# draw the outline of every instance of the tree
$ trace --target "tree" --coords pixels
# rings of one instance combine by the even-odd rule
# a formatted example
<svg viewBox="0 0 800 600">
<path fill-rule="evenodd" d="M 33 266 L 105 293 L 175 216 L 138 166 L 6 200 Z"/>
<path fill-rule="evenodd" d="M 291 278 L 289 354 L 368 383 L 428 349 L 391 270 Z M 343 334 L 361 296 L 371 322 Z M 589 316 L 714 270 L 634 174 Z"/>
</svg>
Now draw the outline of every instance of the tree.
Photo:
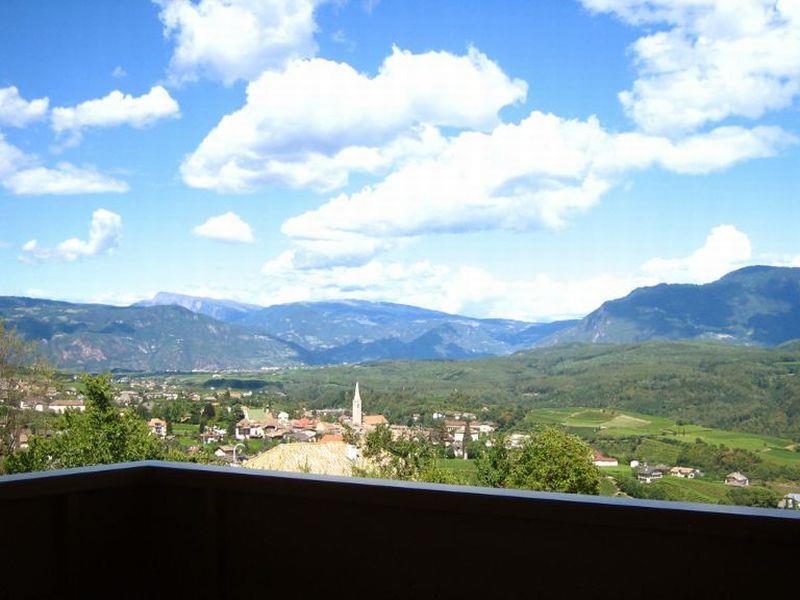
<svg viewBox="0 0 800 600">
<path fill-rule="evenodd" d="M 17 448 L 20 430 L 23 426 L 20 402 L 37 384 L 47 384 L 50 379 L 49 367 L 36 355 L 34 344 L 26 342 L 0 320 L 0 459 L 9 455 Z"/>
<path fill-rule="evenodd" d="M 734 504 L 755 507 L 776 508 L 781 498 L 780 494 L 768 488 L 762 488 L 750 487 L 748 488 L 732 488 L 728 493 L 728 499 Z"/>
<path fill-rule="evenodd" d="M 599 494 L 600 470 L 593 464 L 591 448 L 577 437 L 555 427 L 544 427 L 537 430 L 517 449 L 506 448 L 506 440 L 502 436 L 477 460 L 478 480 L 484 486 L 514 488 L 570 493 Z"/>
<path fill-rule="evenodd" d="M 435 483 L 463 483 L 457 475 L 438 466 L 436 461 L 438 453 L 435 447 L 429 442 L 404 439 L 393 439 L 391 432 L 387 426 L 378 426 L 367 434 L 364 439 L 363 452 L 364 457 L 373 463 L 373 468 L 361 474 L 390 479 L 398 479 L 412 481 L 423 481 Z"/>
<path fill-rule="evenodd" d="M 65 427 L 61 434 L 50 438 L 32 437 L 27 451 L 16 451 L 6 459 L 7 472 L 18 472 L 82 466 L 164 458 L 165 449 L 161 442 L 151 434 L 145 422 L 129 409 L 121 411 L 113 405 L 111 385 L 107 376 L 87 376 L 83 377 L 86 390 L 86 411 L 82 413 L 69 411 L 65 415 Z"/>
<path fill-rule="evenodd" d="M 593 463 L 592 452 L 588 445 L 577 437 L 555 427 L 545 427 L 535 432 L 523 445 L 519 452 L 514 456 L 507 480 L 508 487 L 547 491 L 571 493 L 599 494 L 600 471 Z"/>
<path fill-rule="evenodd" d="M 216 411 L 214 405 L 209 402 L 204 405 L 202 412 L 202 416 L 206 417 L 206 419 L 214 419 L 216 415 Z"/>
<path fill-rule="evenodd" d="M 496 488 L 505 487 L 507 481 L 510 473 L 510 468 L 511 464 L 509 455 L 510 451 L 506 446 L 507 438 L 501 434 L 495 438 L 492 446 L 488 448 L 476 460 L 477 475 L 478 483 L 483 486 Z"/>
</svg>

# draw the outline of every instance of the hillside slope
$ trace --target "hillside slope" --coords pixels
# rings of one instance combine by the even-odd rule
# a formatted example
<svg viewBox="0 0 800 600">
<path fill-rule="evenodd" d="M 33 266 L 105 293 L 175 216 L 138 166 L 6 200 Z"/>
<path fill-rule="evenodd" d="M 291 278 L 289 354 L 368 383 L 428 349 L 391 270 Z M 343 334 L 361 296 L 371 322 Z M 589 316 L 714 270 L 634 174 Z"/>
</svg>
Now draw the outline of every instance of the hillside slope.
<svg viewBox="0 0 800 600">
<path fill-rule="evenodd" d="M 555 344 L 572 342 L 619 343 L 652 340 L 681 340 L 704 339 L 740 344 L 777 345 L 800 337 L 800 268 L 754 266 L 731 272 L 715 282 L 703 285 L 667 284 L 637 289 L 624 298 L 607 302 L 574 326 L 558 332 L 548 338 L 544 343 Z"/>
<path fill-rule="evenodd" d="M 177 306 L 123 307 L 89 304 L 79 304 L 27 298 L 1 297 L 0 302 L 0 317 L 27 339 L 37 342 L 39 350 L 55 367 L 95 370 L 122 369 L 157 371 L 170 370 L 256 369 L 270 366 L 294 364 L 302 361 L 303 353 L 301 349 L 268 335 L 256 333 L 203 316 Z"/>
<path fill-rule="evenodd" d="M 671 418 L 716 428 L 791 437 L 800 442 L 800 349 L 748 347 L 706 342 L 648 342 L 639 344 L 573 344 L 535 349 L 508 356 L 465 361 L 395 361 L 286 371 L 256 376 L 309 408 L 349 405 L 354 381 L 359 380 L 366 409 L 392 415 L 401 422 L 416 413 L 424 414 L 444 410 L 470 410 L 500 423 L 515 424 L 533 409 L 569 407 L 611 408 Z"/>
</svg>

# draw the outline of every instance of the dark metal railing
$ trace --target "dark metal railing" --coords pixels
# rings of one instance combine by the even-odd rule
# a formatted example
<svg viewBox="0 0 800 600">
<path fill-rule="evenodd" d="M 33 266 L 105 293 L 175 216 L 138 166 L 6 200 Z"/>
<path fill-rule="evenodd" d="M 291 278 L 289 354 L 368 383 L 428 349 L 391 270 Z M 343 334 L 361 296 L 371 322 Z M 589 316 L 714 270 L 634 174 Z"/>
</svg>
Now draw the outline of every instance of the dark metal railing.
<svg viewBox="0 0 800 600">
<path fill-rule="evenodd" d="M 0 477 L 0 598 L 133 597 L 210 598 L 346 596 L 499 598 L 514 597 L 726 597 L 781 592 L 794 596 L 800 557 L 800 512 L 650 501 L 256 471 L 160 462 L 142 462 Z"/>
</svg>

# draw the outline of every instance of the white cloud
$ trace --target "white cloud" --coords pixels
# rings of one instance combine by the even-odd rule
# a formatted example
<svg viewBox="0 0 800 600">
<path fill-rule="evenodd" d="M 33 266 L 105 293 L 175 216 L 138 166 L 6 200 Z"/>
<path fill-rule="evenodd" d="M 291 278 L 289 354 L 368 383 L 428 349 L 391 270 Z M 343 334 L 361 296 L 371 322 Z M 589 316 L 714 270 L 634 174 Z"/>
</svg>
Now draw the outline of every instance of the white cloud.
<svg viewBox="0 0 800 600">
<path fill-rule="evenodd" d="M 374 77 L 362 74 L 346 64 L 322 59 L 292 61 L 283 71 L 268 71 L 248 85 L 246 106 L 224 117 L 183 164 L 181 171 L 185 182 L 192 186 L 228 192 L 248 191 L 271 183 L 331 189 L 345 185 L 350 171 L 377 172 L 404 158 L 426 155 L 441 148 L 443 139 L 436 126 L 488 129 L 499 123 L 498 110 L 525 99 L 528 87 L 522 80 L 508 78 L 496 64 L 473 48 L 463 57 L 444 52 L 412 53 L 395 48 Z"/>
<path fill-rule="evenodd" d="M 640 282 L 634 277 L 623 278 L 602 274 L 581 280 L 559 279 L 544 273 L 509 280 L 499 279 L 484 269 L 467 266 L 436 265 L 426 261 L 410 263 L 373 260 L 356 267 L 342 266 L 327 268 L 297 270 L 277 259 L 264 266 L 264 289 L 253 300 L 268 303 L 350 298 L 378 301 L 387 300 L 472 316 L 513 318 L 532 321 L 550 320 L 582 316 L 595 309 L 605 300 L 627 294 Z"/>
<path fill-rule="evenodd" d="M 601 273 L 581 278 L 557 276 L 544 272 L 534 273 L 511 279 L 498 278 L 485 269 L 464 265 L 437 265 L 425 260 L 414 263 L 388 262 L 374 259 L 357 266 L 308 266 L 298 269 L 291 251 L 283 253 L 263 266 L 264 288 L 246 299 L 251 302 L 274 303 L 310 300 L 353 298 L 378 301 L 387 300 L 480 317 L 499 317 L 533 321 L 545 321 L 585 316 L 608 300 L 625 296 L 636 288 L 666 282 L 708 283 L 731 271 L 753 263 L 751 245 L 748 236 L 729 224 L 711 228 L 704 245 L 685 257 L 672 259 L 657 258 L 647 261 L 628 275 Z M 780 261 L 766 261 L 772 264 L 794 264 L 799 259 L 785 257 Z"/>
<path fill-rule="evenodd" d="M 123 78 L 127 76 L 127 74 L 126 70 L 122 67 L 118 65 L 114 69 L 111 74 L 113 78 Z"/>
<path fill-rule="evenodd" d="M 704 245 L 686 257 L 674 259 L 655 258 L 648 261 L 642 267 L 643 273 L 661 282 L 676 283 L 706 283 L 714 280 L 731 271 L 748 264 L 752 256 L 751 243 L 747 235 L 731 225 L 718 225 L 711 230 Z"/>
<path fill-rule="evenodd" d="M 74 107 L 57 107 L 52 110 L 51 123 L 54 130 L 58 133 L 70 133 L 78 140 L 82 130 L 90 128 L 113 127 L 123 125 L 129 125 L 139 129 L 165 118 L 178 117 L 180 113 L 178 104 L 163 86 L 154 86 L 149 92 L 137 97 L 115 90 L 104 97 L 83 102 Z"/>
<path fill-rule="evenodd" d="M 42 195 L 51 194 L 60 195 L 98 193 L 123 193 L 129 190 L 127 183 L 114 179 L 103 174 L 91 167 L 77 167 L 67 163 L 59 163 L 56 168 L 36 167 L 20 170 L 6 177 L 3 181 L 3 185 L 13 193 L 19 195 Z"/>
<path fill-rule="evenodd" d="M 44 118 L 48 112 L 49 101 L 48 97 L 27 101 L 20 96 L 18 89 L 14 86 L 9 87 L 0 88 L 0 125 L 19 127 L 23 127 L 34 121 Z"/>
<path fill-rule="evenodd" d="M 129 188 L 126 183 L 104 175 L 91 167 L 77 167 L 66 162 L 60 163 L 54 168 L 39 166 L 37 157 L 27 154 L 5 141 L 4 136 L 0 132 L 0 185 L 17 195 L 77 194 L 90 193 L 120 193 L 127 192 Z"/>
<path fill-rule="evenodd" d="M 88 241 L 75 238 L 67 239 L 53 248 L 41 247 L 36 239 L 29 240 L 22 247 L 23 253 L 20 258 L 25 262 L 51 260 L 72 262 L 79 258 L 112 253 L 119 245 L 122 233 L 122 220 L 120 215 L 102 208 L 93 211 Z"/>
<path fill-rule="evenodd" d="M 632 47 L 639 75 L 632 88 L 620 94 L 620 99 L 628 113 L 643 130 L 672 136 L 730 117 L 759 118 L 768 111 L 787 108 L 800 93 L 800 2 L 791 0 L 581 0 L 591 11 L 612 13 L 630 24 L 660 27 L 635 41 Z"/>
<path fill-rule="evenodd" d="M 253 233 L 249 224 L 244 221 L 236 214 L 232 212 L 228 212 L 221 215 L 209 218 L 204 223 L 193 228 L 194 235 L 219 241 L 234 243 L 253 243 L 254 239 Z"/>
<path fill-rule="evenodd" d="M 1 131 L 0 133 L 0 181 L 19 170 L 19 169 L 32 163 L 34 159 L 6 141 Z"/>
<path fill-rule="evenodd" d="M 202 76 L 230 84 L 240 79 L 251 80 L 266 69 L 281 69 L 290 59 L 311 57 L 316 53 L 314 10 L 321 0 L 201 0 L 197 3 L 186 0 L 153 0 L 162 7 L 159 15 L 164 27 L 164 36 L 175 39 L 175 48 L 170 61 L 170 76 L 175 83 L 194 80 Z"/>
<path fill-rule="evenodd" d="M 760 127 L 751 130 L 735 127 L 726 127 L 678 141 L 638 133 L 610 134 L 593 117 L 581 122 L 535 112 L 519 124 L 502 124 L 489 133 L 465 132 L 447 141 L 439 152 L 428 158 L 408 161 L 375 185 L 366 186 L 355 193 L 338 195 L 316 209 L 284 221 L 281 231 L 293 241 L 292 261 L 298 269 L 329 264 L 353 264 L 366 261 L 381 251 L 423 234 L 501 229 L 514 231 L 563 227 L 569 216 L 594 206 L 608 189 L 630 171 L 655 166 L 681 173 L 705 173 L 722 169 L 741 160 L 769 155 L 795 139 L 776 128 Z"/>
</svg>

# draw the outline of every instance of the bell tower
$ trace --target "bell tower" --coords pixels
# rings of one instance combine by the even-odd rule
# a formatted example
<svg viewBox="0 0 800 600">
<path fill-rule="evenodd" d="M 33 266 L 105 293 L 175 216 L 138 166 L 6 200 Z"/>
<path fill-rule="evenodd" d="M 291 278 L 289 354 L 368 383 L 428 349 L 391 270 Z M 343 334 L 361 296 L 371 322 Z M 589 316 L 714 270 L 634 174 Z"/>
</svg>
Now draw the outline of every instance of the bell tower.
<svg viewBox="0 0 800 600">
<path fill-rule="evenodd" d="M 360 395 L 359 388 L 359 384 L 360 383 L 356 382 L 354 395 L 352 403 L 352 422 L 353 426 L 358 427 L 362 427 L 362 401 Z"/>
</svg>

